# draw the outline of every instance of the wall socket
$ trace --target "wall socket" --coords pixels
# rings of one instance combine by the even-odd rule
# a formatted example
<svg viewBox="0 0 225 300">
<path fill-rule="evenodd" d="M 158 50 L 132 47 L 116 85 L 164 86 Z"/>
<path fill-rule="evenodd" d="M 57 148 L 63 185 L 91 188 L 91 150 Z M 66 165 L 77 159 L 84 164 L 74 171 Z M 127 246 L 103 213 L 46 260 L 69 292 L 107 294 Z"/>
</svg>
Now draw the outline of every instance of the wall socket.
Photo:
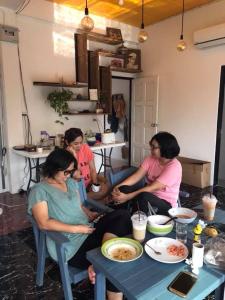
<svg viewBox="0 0 225 300">
<path fill-rule="evenodd" d="M 19 32 L 18 28 L 5 25 L 1 25 L 0 23 L 0 41 L 10 42 L 14 43 L 18 43 L 18 32 Z"/>
</svg>

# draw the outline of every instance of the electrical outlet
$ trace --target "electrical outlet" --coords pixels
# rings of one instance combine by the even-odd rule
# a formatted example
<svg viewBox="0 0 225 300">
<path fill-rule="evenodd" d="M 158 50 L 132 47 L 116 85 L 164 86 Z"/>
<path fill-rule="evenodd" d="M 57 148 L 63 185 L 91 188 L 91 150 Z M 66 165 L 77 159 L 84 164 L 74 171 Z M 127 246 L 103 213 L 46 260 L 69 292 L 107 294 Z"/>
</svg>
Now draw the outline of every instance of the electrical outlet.
<svg viewBox="0 0 225 300">
<path fill-rule="evenodd" d="M 10 42 L 14 43 L 18 43 L 18 28 L 13 27 L 4 25 L 0 25 L 0 41 Z"/>
</svg>

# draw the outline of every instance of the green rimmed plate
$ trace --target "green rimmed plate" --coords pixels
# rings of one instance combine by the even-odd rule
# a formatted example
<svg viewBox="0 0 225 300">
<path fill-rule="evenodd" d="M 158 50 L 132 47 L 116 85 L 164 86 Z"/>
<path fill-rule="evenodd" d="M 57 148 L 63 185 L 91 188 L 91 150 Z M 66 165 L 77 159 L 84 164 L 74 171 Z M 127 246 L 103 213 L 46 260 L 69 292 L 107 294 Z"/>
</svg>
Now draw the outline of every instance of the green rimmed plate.
<svg viewBox="0 0 225 300">
<path fill-rule="evenodd" d="M 107 241 L 102 245 L 101 250 L 102 254 L 107 258 L 113 261 L 122 262 L 129 262 L 138 259 L 143 253 L 143 248 L 141 244 L 139 242 L 129 238 L 114 238 Z"/>
</svg>

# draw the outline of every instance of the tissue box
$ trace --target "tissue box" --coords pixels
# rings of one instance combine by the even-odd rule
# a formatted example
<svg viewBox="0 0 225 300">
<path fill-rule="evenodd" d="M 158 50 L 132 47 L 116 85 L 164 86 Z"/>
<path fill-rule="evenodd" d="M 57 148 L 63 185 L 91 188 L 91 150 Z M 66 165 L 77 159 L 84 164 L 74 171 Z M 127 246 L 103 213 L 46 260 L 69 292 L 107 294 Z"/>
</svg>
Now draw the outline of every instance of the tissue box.
<svg viewBox="0 0 225 300">
<path fill-rule="evenodd" d="M 107 133 L 109 132 L 105 133 L 102 133 L 101 136 L 101 140 L 103 144 L 106 144 L 115 143 L 115 134 L 111 132 Z"/>
</svg>

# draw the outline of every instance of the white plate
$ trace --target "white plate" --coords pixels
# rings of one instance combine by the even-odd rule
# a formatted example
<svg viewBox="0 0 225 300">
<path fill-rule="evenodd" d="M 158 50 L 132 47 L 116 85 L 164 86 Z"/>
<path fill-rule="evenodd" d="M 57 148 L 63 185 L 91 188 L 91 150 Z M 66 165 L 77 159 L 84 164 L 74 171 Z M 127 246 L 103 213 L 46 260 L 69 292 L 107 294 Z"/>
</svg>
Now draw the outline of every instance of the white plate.
<svg viewBox="0 0 225 300">
<path fill-rule="evenodd" d="M 160 237 L 158 238 L 154 238 L 147 241 L 147 244 L 157 251 L 161 252 L 163 254 L 159 255 L 155 254 L 153 250 L 151 249 L 146 245 L 144 247 L 147 254 L 152 258 L 160 262 L 167 263 L 177 263 L 182 261 L 186 259 L 188 255 L 188 250 L 186 246 L 184 244 L 177 240 L 170 238 L 164 237 Z M 183 246 L 184 248 L 184 255 L 182 256 L 175 256 L 168 253 L 167 249 L 170 245 Z"/>
<path fill-rule="evenodd" d="M 143 249 L 142 245 L 138 242 L 132 239 L 128 238 L 114 238 L 107 241 L 102 245 L 101 250 L 102 254 L 107 258 L 114 261 L 121 262 L 127 262 L 135 260 L 139 258 L 143 253 Z M 121 259 L 114 257 L 115 252 L 119 250 L 120 249 L 127 250 L 131 252 L 133 254 L 131 258 L 127 258 Z"/>
</svg>

